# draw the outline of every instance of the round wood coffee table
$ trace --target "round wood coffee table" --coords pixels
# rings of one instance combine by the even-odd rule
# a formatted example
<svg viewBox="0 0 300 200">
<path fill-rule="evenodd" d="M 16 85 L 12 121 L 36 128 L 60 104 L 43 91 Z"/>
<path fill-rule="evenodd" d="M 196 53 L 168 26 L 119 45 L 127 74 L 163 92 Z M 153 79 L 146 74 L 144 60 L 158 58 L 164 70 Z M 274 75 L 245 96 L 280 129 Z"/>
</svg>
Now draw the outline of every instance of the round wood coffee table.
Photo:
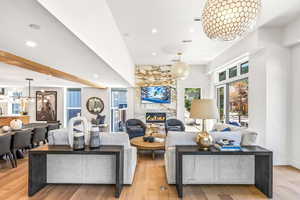
<svg viewBox="0 0 300 200">
<path fill-rule="evenodd" d="M 135 146 L 138 150 L 147 150 L 152 151 L 152 158 L 155 159 L 155 151 L 160 150 L 164 150 L 165 148 L 165 141 L 163 142 L 155 142 L 149 143 L 151 142 L 145 142 L 143 139 L 144 136 L 140 136 L 142 137 L 136 137 L 130 140 L 131 145 Z M 154 137 L 165 138 L 165 135 L 159 134 L 153 134 Z"/>
</svg>

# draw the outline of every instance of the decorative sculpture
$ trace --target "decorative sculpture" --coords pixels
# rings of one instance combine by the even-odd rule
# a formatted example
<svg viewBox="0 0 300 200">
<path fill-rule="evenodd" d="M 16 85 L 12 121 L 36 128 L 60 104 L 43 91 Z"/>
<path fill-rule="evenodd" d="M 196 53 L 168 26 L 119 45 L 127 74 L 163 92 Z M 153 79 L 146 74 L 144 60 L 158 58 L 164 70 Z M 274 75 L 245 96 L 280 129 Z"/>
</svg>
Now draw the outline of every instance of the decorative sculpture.
<svg viewBox="0 0 300 200">
<path fill-rule="evenodd" d="M 75 150 L 79 150 L 84 149 L 85 144 L 89 144 L 89 127 L 88 120 L 84 117 L 80 116 L 80 114 L 77 115 L 79 116 L 70 119 L 68 126 L 68 135 L 69 143 L 70 147 L 74 149 Z M 73 126 L 76 124 L 81 124 L 78 126 Z"/>
</svg>

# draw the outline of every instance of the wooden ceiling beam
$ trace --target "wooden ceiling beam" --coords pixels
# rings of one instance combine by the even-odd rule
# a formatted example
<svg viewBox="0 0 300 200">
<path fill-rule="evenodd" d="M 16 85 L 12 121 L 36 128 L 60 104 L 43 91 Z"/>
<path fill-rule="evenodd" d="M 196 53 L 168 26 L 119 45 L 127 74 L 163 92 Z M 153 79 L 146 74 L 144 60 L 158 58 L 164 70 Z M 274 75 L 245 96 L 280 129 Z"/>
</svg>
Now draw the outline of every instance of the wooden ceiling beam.
<svg viewBox="0 0 300 200">
<path fill-rule="evenodd" d="M 96 88 L 105 89 L 106 87 L 102 85 L 92 82 L 62 71 L 52 68 L 48 66 L 44 65 L 38 63 L 15 55 L 4 51 L 0 50 L 0 62 L 3 62 L 7 64 L 12 65 L 36 72 L 62 79 L 73 82 L 79 83 L 88 86 Z"/>
</svg>

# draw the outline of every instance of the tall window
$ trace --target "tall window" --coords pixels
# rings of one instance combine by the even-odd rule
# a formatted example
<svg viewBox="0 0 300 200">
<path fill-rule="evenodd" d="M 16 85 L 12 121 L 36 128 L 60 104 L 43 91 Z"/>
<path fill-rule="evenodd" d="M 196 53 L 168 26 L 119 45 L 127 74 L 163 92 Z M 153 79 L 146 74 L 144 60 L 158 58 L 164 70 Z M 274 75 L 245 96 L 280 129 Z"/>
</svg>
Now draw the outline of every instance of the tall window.
<svg viewBox="0 0 300 200">
<path fill-rule="evenodd" d="M 229 121 L 232 122 L 237 122 L 239 123 L 243 126 L 248 126 L 248 79 L 244 79 L 235 82 L 229 83 Z"/>
<path fill-rule="evenodd" d="M 119 132 L 124 131 L 124 127 L 126 119 L 127 101 L 127 89 L 119 89 L 113 88 L 111 91 L 111 131 L 114 132 Z"/>
<path fill-rule="evenodd" d="M 216 94 L 220 117 L 220 122 L 232 123 L 236 122 L 243 126 L 248 127 L 248 78 L 246 78 L 249 71 L 249 62 L 239 62 L 241 63 L 230 66 L 225 70 L 217 74 L 218 76 L 219 85 L 216 86 Z M 224 79 L 225 75 L 227 70 L 229 75 L 228 80 Z M 234 78 L 235 81 L 229 79 Z"/>
<path fill-rule="evenodd" d="M 222 85 L 224 86 L 219 86 L 217 89 L 217 103 L 219 110 L 219 115 L 220 115 L 219 117 L 221 122 L 225 122 L 226 118 L 225 119 L 226 115 L 226 111 L 225 108 L 226 110 L 225 103 L 226 103 L 225 98 L 226 93 L 225 92 L 226 85 Z"/>
<path fill-rule="evenodd" d="M 67 91 L 67 109 L 66 107 L 67 115 L 67 121 L 68 121 L 72 118 L 77 116 L 78 113 L 81 113 L 81 89 L 77 88 L 68 88 Z"/>
<path fill-rule="evenodd" d="M 15 114 L 20 114 L 21 110 L 21 105 L 19 101 L 13 100 L 13 103 L 10 105 L 12 105 L 11 109 L 12 107 L 12 112 L 10 113 Z M 15 91 L 12 93 L 13 99 L 15 98 L 18 98 L 22 96 L 22 92 L 16 91 Z"/>
<path fill-rule="evenodd" d="M 20 103 L 12 103 L 12 114 L 20 114 L 21 110 L 21 106 Z"/>
<path fill-rule="evenodd" d="M 220 72 L 219 75 L 219 80 L 220 82 L 226 80 L 226 71 L 222 71 L 224 72 Z"/>
<path fill-rule="evenodd" d="M 237 76 L 238 73 L 236 72 L 238 72 L 237 67 L 237 66 L 230 68 L 229 71 L 229 78 L 233 78 Z"/>
<path fill-rule="evenodd" d="M 240 71 L 242 71 L 240 73 L 242 74 L 240 75 L 245 74 L 249 72 L 249 62 L 244 62 L 246 63 L 242 63 L 240 69 L 241 67 Z"/>
</svg>

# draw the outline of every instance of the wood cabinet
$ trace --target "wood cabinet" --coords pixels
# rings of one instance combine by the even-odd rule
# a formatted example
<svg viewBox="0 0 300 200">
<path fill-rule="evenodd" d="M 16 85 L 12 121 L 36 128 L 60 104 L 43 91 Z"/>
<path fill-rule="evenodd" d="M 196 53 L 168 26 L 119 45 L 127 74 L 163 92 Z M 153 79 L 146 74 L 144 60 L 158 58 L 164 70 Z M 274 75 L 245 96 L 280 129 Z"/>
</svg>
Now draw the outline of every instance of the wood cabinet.
<svg viewBox="0 0 300 200">
<path fill-rule="evenodd" d="M 10 126 L 10 122 L 15 119 L 20 119 L 23 123 L 24 124 L 29 124 L 30 120 L 30 116 L 25 115 L 21 115 L 19 116 L 0 116 L 0 126 Z"/>
</svg>

